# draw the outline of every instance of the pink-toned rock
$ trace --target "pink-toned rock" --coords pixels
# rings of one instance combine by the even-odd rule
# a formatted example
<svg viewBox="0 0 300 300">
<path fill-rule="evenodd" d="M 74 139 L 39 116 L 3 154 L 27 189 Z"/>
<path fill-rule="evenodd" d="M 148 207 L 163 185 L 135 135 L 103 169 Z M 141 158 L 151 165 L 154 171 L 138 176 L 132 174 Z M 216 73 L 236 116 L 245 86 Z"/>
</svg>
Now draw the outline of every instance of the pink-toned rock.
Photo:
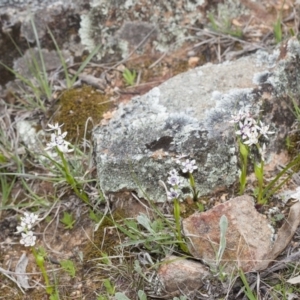
<svg viewBox="0 0 300 300">
<path fill-rule="evenodd" d="M 198 262 L 186 259 L 171 255 L 165 258 L 162 263 L 158 271 L 158 276 L 160 281 L 163 285 L 166 292 L 170 293 L 174 296 L 179 292 L 187 293 L 191 291 L 199 289 L 205 284 L 205 279 L 211 275 L 207 267 Z"/>
<path fill-rule="evenodd" d="M 246 272 L 260 269 L 261 262 L 266 259 L 273 246 L 272 237 L 273 233 L 265 216 L 256 211 L 252 197 L 245 195 L 230 200 L 222 204 L 217 205 L 211 210 L 201 213 L 195 213 L 189 217 L 183 220 L 183 230 L 188 242 L 188 246 L 191 253 L 194 257 L 201 259 L 210 264 L 215 264 L 216 254 L 219 248 L 220 236 L 220 232 L 219 221 L 223 214 L 228 218 L 228 228 L 226 234 L 226 247 L 221 261 L 221 265 L 225 265 L 225 270 L 230 271 L 236 268 L 241 268 Z"/>
</svg>

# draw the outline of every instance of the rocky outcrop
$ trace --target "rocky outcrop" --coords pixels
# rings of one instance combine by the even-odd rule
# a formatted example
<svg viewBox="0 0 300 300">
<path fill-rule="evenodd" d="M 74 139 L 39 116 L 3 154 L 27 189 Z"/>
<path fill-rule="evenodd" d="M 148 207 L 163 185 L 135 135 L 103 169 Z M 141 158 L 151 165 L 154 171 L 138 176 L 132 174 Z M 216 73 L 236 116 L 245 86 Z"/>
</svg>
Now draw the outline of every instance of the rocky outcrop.
<svg viewBox="0 0 300 300">
<path fill-rule="evenodd" d="M 219 284 L 212 284 L 217 278 L 221 279 L 230 278 L 236 274 L 240 268 L 245 272 L 265 270 L 272 263 L 276 260 L 278 256 L 289 244 L 299 225 L 300 201 L 296 202 L 290 209 L 289 214 L 281 227 L 276 233 L 271 225 L 265 215 L 258 213 L 254 207 L 254 202 L 252 198 L 248 196 L 243 196 L 234 198 L 203 213 L 195 213 L 189 217 L 183 220 L 183 229 L 189 249 L 193 257 L 198 259 L 198 261 L 174 256 L 168 256 L 162 260 L 157 274 L 159 281 L 163 284 L 164 290 L 175 295 L 180 295 L 183 290 L 187 296 L 198 291 L 206 291 L 209 295 L 224 289 L 221 293 L 225 293 L 229 290 L 227 284 Z M 219 248 L 221 236 L 220 223 L 221 216 L 226 216 L 228 224 L 225 233 L 225 239 L 226 243 L 223 254 L 218 259 Z M 263 276 L 268 276 L 268 271 L 266 275 L 259 273 Z"/>
<path fill-rule="evenodd" d="M 120 105 L 113 117 L 106 126 L 99 126 L 94 131 L 95 154 L 100 184 L 105 193 L 127 190 L 134 190 L 142 197 L 148 197 L 157 201 L 164 201 L 166 198 L 164 189 L 158 186 L 159 179 L 165 181 L 170 170 L 176 168 L 175 155 L 186 154 L 197 161 L 198 170 L 194 174 L 197 185 L 201 195 L 209 194 L 213 191 L 228 187 L 236 181 L 238 173 L 238 156 L 233 125 L 229 123 L 232 114 L 242 108 L 249 107 L 252 115 L 263 120 L 275 132 L 269 140 L 266 161 L 266 165 L 272 161 L 278 163 L 284 147 L 284 140 L 295 117 L 290 109 L 291 101 L 287 95 L 299 95 L 300 71 L 300 45 L 296 39 L 291 39 L 281 49 L 277 49 L 271 54 L 261 51 L 247 57 L 217 65 L 207 64 L 174 77 L 142 96 L 133 98 L 130 103 Z"/>
<path fill-rule="evenodd" d="M 102 46 L 98 54 L 98 58 L 114 59 L 122 57 L 125 58 L 133 49 L 137 48 L 138 52 L 151 53 L 156 50 L 160 52 L 164 52 L 176 49 L 183 45 L 186 41 L 191 39 L 194 33 L 191 29 L 192 26 L 198 26 L 204 19 L 203 9 L 206 5 L 206 1 L 202 0 L 192 1 L 188 0 L 181 2 L 175 0 L 167 1 L 157 1 L 155 2 L 147 0 L 140 1 L 134 0 L 111 1 L 95 0 L 91 0 L 91 10 L 81 15 L 81 27 L 79 31 L 82 42 L 90 52 L 100 43 Z"/>
</svg>

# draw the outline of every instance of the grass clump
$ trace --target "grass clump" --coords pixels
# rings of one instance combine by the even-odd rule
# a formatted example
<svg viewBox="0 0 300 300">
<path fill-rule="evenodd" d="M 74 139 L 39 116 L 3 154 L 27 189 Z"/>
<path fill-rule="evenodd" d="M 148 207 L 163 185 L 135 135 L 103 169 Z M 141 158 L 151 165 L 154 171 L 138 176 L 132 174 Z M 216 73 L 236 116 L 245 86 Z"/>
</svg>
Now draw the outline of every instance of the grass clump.
<svg viewBox="0 0 300 300">
<path fill-rule="evenodd" d="M 243 34 L 242 30 L 239 28 L 234 27 L 231 23 L 231 21 L 228 17 L 222 16 L 221 18 L 217 18 L 211 13 L 208 14 L 208 20 L 209 18 L 211 28 L 215 31 L 235 37 L 240 38 L 242 38 Z"/>
</svg>

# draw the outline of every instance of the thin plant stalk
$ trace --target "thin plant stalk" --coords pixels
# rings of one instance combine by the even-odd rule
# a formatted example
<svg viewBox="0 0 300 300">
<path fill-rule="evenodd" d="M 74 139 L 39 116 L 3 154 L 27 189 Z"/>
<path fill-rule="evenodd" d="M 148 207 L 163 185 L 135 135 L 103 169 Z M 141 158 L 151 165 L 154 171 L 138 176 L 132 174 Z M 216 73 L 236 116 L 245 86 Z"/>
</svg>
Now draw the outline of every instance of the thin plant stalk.
<svg viewBox="0 0 300 300">
<path fill-rule="evenodd" d="M 71 88 L 75 82 L 78 76 L 83 70 L 91 60 L 98 52 L 101 45 L 96 46 L 94 49 L 87 57 L 82 63 L 76 73 L 71 77 L 68 72 L 68 68 L 66 62 L 58 45 L 52 33 L 48 27 L 48 32 L 55 46 L 57 52 L 60 58 L 61 63 L 64 71 L 66 83 L 67 83 L 67 88 Z"/>
<path fill-rule="evenodd" d="M 244 144 L 239 140 L 239 149 L 241 156 L 241 165 L 240 184 L 240 195 L 244 194 L 245 189 L 247 181 L 247 173 L 248 157 L 249 153 L 248 146 Z"/>
<path fill-rule="evenodd" d="M 257 203 L 260 204 L 265 204 L 267 200 L 264 196 L 263 182 L 264 168 L 264 163 L 262 160 L 260 164 L 255 164 L 254 168 L 256 179 L 257 177 L 258 185 L 258 190 Z"/>
<path fill-rule="evenodd" d="M 42 72 L 39 72 L 40 70 L 37 60 L 34 57 L 34 55 L 32 55 L 32 59 L 35 66 L 35 75 L 43 89 L 45 93 L 48 100 L 52 98 L 52 88 L 49 84 L 48 76 L 42 51 L 42 50 L 37 31 L 33 18 L 31 18 L 31 23 L 35 38 L 38 49 L 40 59 L 42 68 Z"/>
<path fill-rule="evenodd" d="M 64 156 L 63 152 L 62 152 L 57 148 L 56 147 L 57 152 L 59 155 L 62 161 L 64 169 L 65 175 L 66 180 L 72 188 L 77 196 L 81 199 L 87 204 L 90 205 L 88 196 L 87 195 L 83 190 L 81 191 L 79 191 L 78 186 L 78 184 L 74 177 L 71 173 L 69 167 L 69 166 Z"/>
<path fill-rule="evenodd" d="M 34 106 L 39 108 L 42 109 L 43 112 L 46 112 L 46 108 L 43 102 L 40 98 L 40 94 L 41 94 L 39 90 L 31 81 L 27 79 L 23 76 L 9 67 L 4 64 L 0 61 L 0 65 L 1 65 L 9 71 L 17 78 L 23 82 L 23 83 L 29 87 L 30 87 L 34 94 L 38 103 L 36 104 L 35 105 L 34 101 L 29 101 L 32 105 L 34 102 Z M 31 96 L 27 95 L 27 98 Z M 23 90 L 22 87 L 21 89 Z M 26 94 L 26 92 L 24 93 Z"/>
<path fill-rule="evenodd" d="M 52 295 L 53 293 L 53 286 L 50 285 L 49 278 L 46 270 L 44 264 L 44 258 L 42 254 L 37 252 L 35 248 L 33 247 L 31 247 L 32 252 L 35 258 L 35 260 L 37 264 L 40 269 L 44 279 L 46 288 L 46 291 L 48 295 Z"/>
<path fill-rule="evenodd" d="M 197 202 L 199 193 L 196 188 L 195 180 L 192 174 L 193 173 L 189 173 L 189 181 L 193 197 L 193 201 L 196 202 Z"/>
<path fill-rule="evenodd" d="M 174 199 L 174 214 L 176 230 L 177 239 L 179 243 L 179 246 L 182 251 L 186 253 L 190 253 L 189 252 L 187 245 L 186 246 L 185 242 L 182 237 L 181 231 L 180 214 L 180 204 L 178 199 Z"/>
<path fill-rule="evenodd" d="M 284 175 L 285 175 L 288 170 L 300 164 L 300 154 L 298 154 L 294 160 L 288 164 L 285 168 L 280 171 L 272 181 L 264 188 L 263 194 L 265 197 L 269 197 L 279 188 L 277 187 L 272 190 L 272 189 L 278 180 Z"/>
<path fill-rule="evenodd" d="M 239 275 L 244 285 L 245 289 L 245 294 L 249 300 L 257 300 L 257 299 L 256 295 L 255 295 L 250 287 L 245 275 L 242 269 L 240 267 L 239 271 Z"/>
</svg>

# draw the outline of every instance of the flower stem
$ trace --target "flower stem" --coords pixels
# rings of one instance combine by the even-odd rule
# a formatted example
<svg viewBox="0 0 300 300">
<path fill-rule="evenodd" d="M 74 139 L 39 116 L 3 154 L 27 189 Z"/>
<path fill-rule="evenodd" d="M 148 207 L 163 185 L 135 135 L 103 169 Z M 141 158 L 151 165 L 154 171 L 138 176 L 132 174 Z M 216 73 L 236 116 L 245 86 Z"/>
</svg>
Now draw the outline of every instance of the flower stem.
<svg viewBox="0 0 300 300">
<path fill-rule="evenodd" d="M 196 188 L 195 181 L 193 176 L 192 173 L 189 173 L 189 181 L 193 197 L 193 201 L 196 202 L 197 202 L 198 198 L 198 192 Z"/>
<path fill-rule="evenodd" d="M 241 156 L 241 166 L 240 185 L 240 195 L 242 195 L 244 193 L 247 181 L 247 171 L 248 157 L 249 151 L 247 146 L 245 145 L 240 141 L 239 142 L 239 148 Z"/>
<path fill-rule="evenodd" d="M 176 228 L 177 238 L 179 245 L 180 248 L 183 252 L 188 253 L 189 253 L 188 247 L 187 246 L 184 241 L 182 237 L 181 231 L 180 216 L 180 204 L 178 199 L 174 199 L 174 216 L 176 224 Z"/>
<path fill-rule="evenodd" d="M 255 164 L 254 169 L 255 173 L 258 183 L 258 190 L 257 203 L 260 204 L 265 204 L 266 200 L 267 199 L 264 199 L 263 178 L 264 173 L 263 168 L 264 170 L 264 163 L 262 160 L 260 164 Z"/>
<path fill-rule="evenodd" d="M 56 149 L 62 161 L 64 168 L 66 179 L 74 191 L 77 196 L 87 204 L 90 205 L 88 196 L 87 195 L 83 190 L 81 191 L 79 191 L 78 187 L 78 183 L 71 173 L 69 167 L 69 166 L 64 156 L 63 152 L 61 152 L 58 148 Z"/>
<path fill-rule="evenodd" d="M 35 259 L 37 264 L 40 269 L 44 279 L 46 288 L 46 291 L 48 295 L 52 295 L 53 293 L 53 286 L 50 285 L 49 278 L 44 265 L 44 258 L 42 254 L 38 253 L 34 247 L 31 247 L 33 255 L 34 255 Z"/>
</svg>

